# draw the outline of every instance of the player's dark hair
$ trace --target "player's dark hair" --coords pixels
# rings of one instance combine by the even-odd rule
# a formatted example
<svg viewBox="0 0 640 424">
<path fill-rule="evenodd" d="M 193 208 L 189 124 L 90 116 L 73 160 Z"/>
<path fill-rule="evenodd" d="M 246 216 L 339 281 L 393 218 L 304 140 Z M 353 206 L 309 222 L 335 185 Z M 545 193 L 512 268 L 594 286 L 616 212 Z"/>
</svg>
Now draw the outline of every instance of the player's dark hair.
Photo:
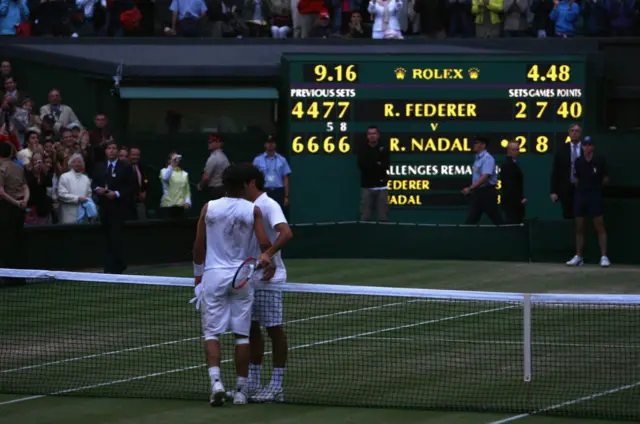
<svg viewBox="0 0 640 424">
<path fill-rule="evenodd" d="M 246 178 L 247 178 L 246 182 L 248 183 L 253 180 L 255 181 L 256 188 L 261 191 L 264 191 L 265 178 L 263 173 L 256 167 L 252 165 L 248 165 L 246 172 L 247 173 Z"/>
<path fill-rule="evenodd" d="M 12 145 L 7 142 L 0 142 L 0 158 L 10 158 L 12 154 Z"/>
<path fill-rule="evenodd" d="M 241 165 L 233 164 L 225 169 L 222 176 L 223 184 L 226 190 L 228 195 L 232 197 L 239 197 L 242 193 L 244 191 L 246 179 L 246 167 Z"/>
</svg>

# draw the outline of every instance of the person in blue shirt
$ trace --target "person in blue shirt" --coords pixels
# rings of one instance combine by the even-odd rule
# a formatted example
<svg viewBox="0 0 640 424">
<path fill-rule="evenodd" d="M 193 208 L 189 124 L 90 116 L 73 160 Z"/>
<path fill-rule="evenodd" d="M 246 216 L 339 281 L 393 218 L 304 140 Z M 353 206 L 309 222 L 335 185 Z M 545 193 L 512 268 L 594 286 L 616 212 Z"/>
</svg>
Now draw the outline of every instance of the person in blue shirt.
<svg viewBox="0 0 640 424">
<path fill-rule="evenodd" d="M 264 144 L 265 152 L 255 157 L 252 164 L 257 167 L 265 176 L 265 192 L 283 208 L 289 205 L 289 177 L 291 170 L 287 161 L 284 157 L 276 152 L 276 139 L 271 135 Z"/>
<path fill-rule="evenodd" d="M 574 0 L 554 0 L 554 7 L 550 14 L 550 19 L 555 23 L 556 35 L 565 38 L 573 36 L 575 33 L 575 24 L 580 15 L 580 8 Z"/>
<path fill-rule="evenodd" d="M 477 225 L 483 213 L 486 213 L 491 220 L 496 225 L 500 225 L 504 222 L 498 208 L 498 201 L 496 187 L 498 175 L 495 160 L 486 150 L 489 140 L 483 137 L 476 137 L 474 142 L 473 149 L 476 154 L 473 166 L 472 184 L 462 190 L 463 194 L 469 196 L 470 200 L 467 218 L 465 224 L 470 225 Z"/>
<path fill-rule="evenodd" d="M 9 35 L 16 35 L 17 26 L 28 19 L 29 15 L 29 9 L 27 5 L 27 0 L 0 0 L 0 35 L 4 36 Z"/>
</svg>

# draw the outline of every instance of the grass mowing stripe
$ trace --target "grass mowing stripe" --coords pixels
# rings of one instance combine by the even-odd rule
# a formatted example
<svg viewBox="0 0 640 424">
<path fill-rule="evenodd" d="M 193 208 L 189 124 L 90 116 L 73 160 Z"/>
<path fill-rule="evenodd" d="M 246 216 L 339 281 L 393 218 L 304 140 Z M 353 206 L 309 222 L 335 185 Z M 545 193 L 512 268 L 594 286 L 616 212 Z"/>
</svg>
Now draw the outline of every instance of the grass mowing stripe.
<svg viewBox="0 0 640 424">
<path fill-rule="evenodd" d="M 511 341 L 489 340 L 459 339 L 429 338 L 424 339 L 405 337 L 363 337 L 367 339 L 394 341 L 418 341 L 428 343 L 434 342 L 472 344 L 508 345 L 522 345 L 524 341 Z M 594 344 L 573 343 L 551 342 L 532 342 L 532 346 L 544 346 L 567 347 L 588 347 L 597 348 L 620 349 L 640 349 L 640 345 L 608 344 Z"/>
<path fill-rule="evenodd" d="M 511 422 L 535 415 L 540 414 L 587 401 L 593 400 L 602 397 L 638 387 L 640 387 L 640 382 L 636 382 L 636 383 L 625 385 L 612 389 L 579 398 L 573 400 L 567 401 L 544 408 L 528 413 L 517 415 L 500 420 L 491 422 L 488 424 L 503 424 Z"/>
<path fill-rule="evenodd" d="M 424 325 L 435 324 L 468 317 L 520 307 L 520 305 L 516 305 L 490 309 L 434 319 L 426 321 L 378 330 L 347 336 L 300 345 L 289 348 L 290 351 L 318 346 L 343 341 L 355 339 L 366 336 Z M 97 388 L 130 382 L 165 375 L 177 373 L 205 367 L 205 363 L 192 366 L 159 372 L 123 379 L 59 391 L 51 393 L 48 396 L 62 395 Z M 23 398 L 22 401 L 45 397 L 45 394 L 28 398 Z M 233 359 L 222 360 L 221 363 L 228 363 L 233 361 Z M 7 402 L 2 402 L 0 406 L 7 404 Z M 266 356 L 273 352 L 265 352 Z M 14 403 L 21 400 L 8 401 Z"/>
<path fill-rule="evenodd" d="M 93 354 L 53 361 L 10 369 L 4 370 L 0 370 L 0 374 L 2 374 L 28 370 L 78 361 L 119 354 L 123 353 L 132 352 L 165 346 L 198 340 L 203 338 L 202 337 L 194 337 L 157 343 L 118 350 Z M 410 303 L 421 302 L 426 300 L 420 299 L 412 300 L 356 309 L 298 319 L 285 322 L 284 324 L 293 324 L 326 318 L 379 309 L 394 306 L 404 305 Z M 231 332 L 227 332 L 223 334 L 231 334 Z"/>
</svg>

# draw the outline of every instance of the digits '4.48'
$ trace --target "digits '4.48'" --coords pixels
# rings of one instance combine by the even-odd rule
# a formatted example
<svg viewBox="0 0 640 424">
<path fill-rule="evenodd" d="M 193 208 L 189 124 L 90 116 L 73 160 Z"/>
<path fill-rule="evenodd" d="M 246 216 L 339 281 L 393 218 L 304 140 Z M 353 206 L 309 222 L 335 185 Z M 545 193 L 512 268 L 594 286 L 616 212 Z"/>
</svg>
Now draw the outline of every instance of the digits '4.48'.
<svg viewBox="0 0 640 424">
<path fill-rule="evenodd" d="M 339 131 L 344 132 L 348 131 L 348 127 L 346 122 L 340 122 L 339 125 Z M 335 127 L 333 122 L 327 122 L 326 127 L 326 131 L 331 132 L 329 131 L 334 131 Z"/>
</svg>

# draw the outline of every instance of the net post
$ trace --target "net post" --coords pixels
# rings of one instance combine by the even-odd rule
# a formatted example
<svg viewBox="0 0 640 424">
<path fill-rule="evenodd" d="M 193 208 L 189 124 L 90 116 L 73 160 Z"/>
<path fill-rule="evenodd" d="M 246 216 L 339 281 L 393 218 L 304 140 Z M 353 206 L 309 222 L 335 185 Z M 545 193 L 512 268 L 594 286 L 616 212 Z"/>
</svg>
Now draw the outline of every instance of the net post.
<svg viewBox="0 0 640 424">
<path fill-rule="evenodd" d="M 532 311 L 531 294 L 523 294 L 523 339 L 524 359 L 523 364 L 524 368 L 523 370 L 524 382 L 531 382 L 532 366 L 532 352 L 531 329 L 531 319 Z"/>
</svg>

